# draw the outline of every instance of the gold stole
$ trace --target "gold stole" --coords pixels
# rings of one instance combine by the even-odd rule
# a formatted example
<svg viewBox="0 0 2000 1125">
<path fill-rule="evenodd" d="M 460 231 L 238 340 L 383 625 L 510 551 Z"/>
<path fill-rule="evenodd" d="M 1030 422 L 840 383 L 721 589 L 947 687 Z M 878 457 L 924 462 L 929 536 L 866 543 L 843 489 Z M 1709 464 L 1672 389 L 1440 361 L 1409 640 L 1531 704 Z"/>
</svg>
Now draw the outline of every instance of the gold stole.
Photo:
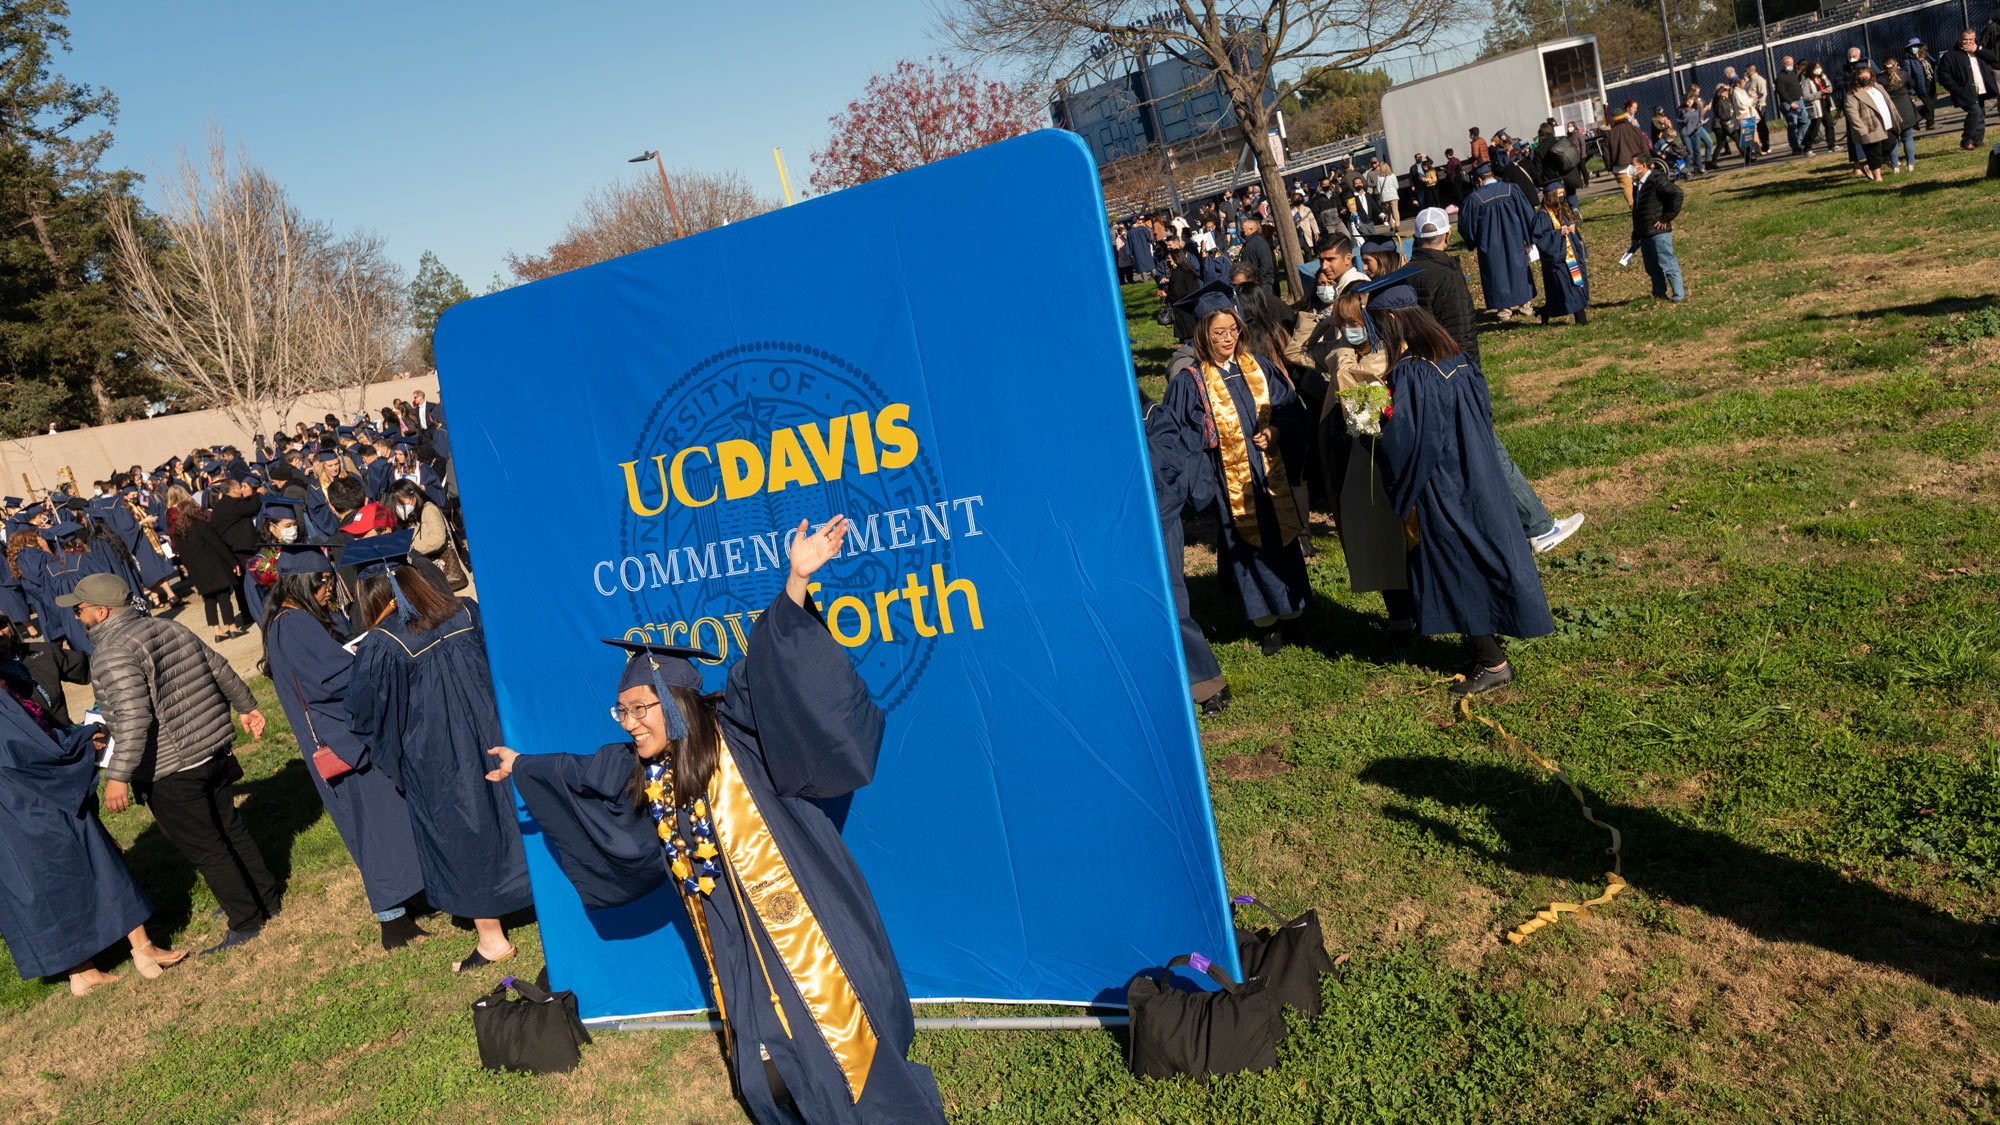
<svg viewBox="0 0 2000 1125">
<path fill-rule="evenodd" d="M 754 952 L 764 972 L 771 1001 L 789 1038 L 792 1032 L 755 935 L 761 925 L 820 1034 L 839 1065 L 853 1102 L 861 1098 L 878 1042 L 859 997 L 792 874 L 719 731 L 717 765 L 708 787 L 709 810 L 726 871 L 723 878 L 736 898 Z M 706 926 L 696 896 L 684 896 L 710 967 L 719 1012 L 723 1003 Z"/>
<path fill-rule="evenodd" d="M 1223 469 L 1236 536 L 1255 548 L 1262 545 L 1262 531 L 1255 509 L 1254 485 L 1248 454 L 1248 437 L 1271 421 L 1268 384 L 1262 370 L 1247 353 L 1240 352 L 1235 356 L 1258 413 L 1247 433 L 1221 371 L 1212 364 L 1201 363 L 1201 372 L 1208 394 L 1210 411 L 1221 447 Z M 1263 451 L 1266 487 L 1278 521 L 1280 544 L 1297 539 L 1303 528 L 1294 502 L 1279 444 L 1275 441 Z"/>
</svg>

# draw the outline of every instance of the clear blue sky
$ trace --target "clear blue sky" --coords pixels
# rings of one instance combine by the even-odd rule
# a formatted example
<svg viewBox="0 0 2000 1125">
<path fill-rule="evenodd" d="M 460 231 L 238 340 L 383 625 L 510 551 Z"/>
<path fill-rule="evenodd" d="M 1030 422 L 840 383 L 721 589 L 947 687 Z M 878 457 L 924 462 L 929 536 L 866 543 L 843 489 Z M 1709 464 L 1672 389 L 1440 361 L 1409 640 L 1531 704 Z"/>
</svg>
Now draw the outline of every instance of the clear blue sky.
<svg viewBox="0 0 2000 1125">
<path fill-rule="evenodd" d="M 122 102 L 110 162 L 156 179 L 183 143 L 198 149 L 212 120 L 284 183 L 304 213 L 344 231 L 366 226 L 388 236 L 391 254 L 411 271 L 426 248 L 481 292 L 509 250 L 534 253 L 552 243 L 588 188 L 615 177 L 654 173 L 624 162 L 645 149 L 660 148 L 670 167 L 741 170 L 761 193 L 779 196 L 772 147 L 783 147 L 796 193 L 810 174 L 809 153 L 825 141 L 826 121 L 898 58 L 934 54 L 924 0 L 877 0 L 855 5 L 801 0 L 481 2 L 342 0 L 336 2 L 72 0 L 73 54 L 57 62 L 68 77 L 111 89 Z"/>
</svg>

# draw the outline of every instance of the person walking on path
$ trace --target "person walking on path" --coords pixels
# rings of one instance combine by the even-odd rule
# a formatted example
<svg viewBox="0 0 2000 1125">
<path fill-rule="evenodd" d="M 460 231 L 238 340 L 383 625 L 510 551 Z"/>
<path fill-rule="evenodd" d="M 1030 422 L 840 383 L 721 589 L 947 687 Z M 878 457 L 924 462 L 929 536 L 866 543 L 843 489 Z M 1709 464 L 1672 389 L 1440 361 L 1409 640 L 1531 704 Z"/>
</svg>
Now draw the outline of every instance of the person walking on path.
<svg viewBox="0 0 2000 1125">
<path fill-rule="evenodd" d="M 1629 109 L 1614 116 L 1604 139 L 1605 164 L 1616 177 L 1629 209 L 1634 202 L 1632 161 L 1650 148 L 1643 131 L 1634 122 Z"/>
<path fill-rule="evenodd" d="M 1996 80 L 1995 64 L 2000 62 L 1990 50 L 1981 47 L 1975 32 L 1967 29 L 1961 33 L 1957 49 L 1946 53 L 1936 64 L 1937 79 L 1952 96 L 1953 102 L 1965 111 L 1960 142 L 1961 150 L 1975 150 L 1983 144 L 1985 129 L 1985 101 L 2000 97 L 2000 80 Z"/>
<path fill-rule="evenodd" d="M 1491 164 L 1479 167 L 1480 186 L 1468 196 L 1459 216 L 1459 232 L 1466 245 L 1476 251 L 1485 305 L 1504 321 L 1518 315 L 1529 315 L 1535 294 L 1531 268 L 1527 255 L 1533 221 L 1532 204 L 1515 185 L 1496 180 Z"/>
<path fill-rule="evenodd" d="M 251 941 L 281 909 L 281 890 L 239 815 L 230 787 L 242 774 L 230 751 L 236 735 L 230 712 L 240 714 L 252 739 L 261 737 L 266 723 L 249 689 L 224 658 L 179 622 L 140 614 L 130 606 L 130 587 L 115 575 L 92 575 L 56 603 L 74 611 L 91 635 L 96 706 L 106 717 L 114 748 L 107 770 L 104 807 L 112 813 L 123 812 L 137 793 L 148 800 L 158 829 L 202 875 L 229 920 L 223 942 L 203 952 L 212 953 Z"/>
</svg>

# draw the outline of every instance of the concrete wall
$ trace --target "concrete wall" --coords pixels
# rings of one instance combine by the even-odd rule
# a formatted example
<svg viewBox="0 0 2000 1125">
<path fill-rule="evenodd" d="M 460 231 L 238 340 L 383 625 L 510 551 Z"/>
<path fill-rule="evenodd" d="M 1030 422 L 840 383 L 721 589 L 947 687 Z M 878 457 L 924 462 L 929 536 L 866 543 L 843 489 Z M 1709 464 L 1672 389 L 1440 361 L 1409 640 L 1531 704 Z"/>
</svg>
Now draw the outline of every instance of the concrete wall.
<svg viewBox="0 0 2000 1125">
<path fill-rule="evenodd" d="M 293 428 L 299 422 L 315 423 L 331 411 L 347 422 L 354 398 L 352 391 L 303 397 L 284 420 L 265 409 L 256 430 L 243 430 L 219 410 L 205 410 L 11 440 L 0 441 L 0 495 L 22 495 L 23 475 L 37 492 L 55 486 L 61 468 L 72 468 L 82 491 L 87 495 L 91 482 L 138 464 L 148 470 L 175 456 L 185 456 L 191 448 L 233 444 L 253 457 L 253 434 Z M 380 408 L 421 389 L 431 401 L 441 401 L 435 374 L 374 383 L 363 389 L 366 408 L 378 416 Z"/>
</svg>

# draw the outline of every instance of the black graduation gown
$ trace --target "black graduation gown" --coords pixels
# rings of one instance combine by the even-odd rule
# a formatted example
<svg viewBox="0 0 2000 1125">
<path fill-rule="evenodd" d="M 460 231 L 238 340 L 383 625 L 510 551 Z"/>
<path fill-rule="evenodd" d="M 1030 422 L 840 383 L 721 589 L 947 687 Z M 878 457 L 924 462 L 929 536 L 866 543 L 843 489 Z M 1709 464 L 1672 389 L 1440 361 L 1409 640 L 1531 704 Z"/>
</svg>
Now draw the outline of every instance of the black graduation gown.
<svg viewBox="0 0 2000 1125">
<path fill-rule="evenodd" d="M 928 1068 L 906 1061 L 915 1030 L 908 994 L 866 881 L 819 802 L 843 797 L 871 781 L 884 720 L 850 661 L 816 615 L 780 594 L 757 622 L 746 656 L 730 670 L 718 726 L 749 794 L 864 1010 L 878 1041 L 858 1104 L 852 1101 L 838 1061 L 822 1037 L 760 920 L 746 924 L 728 880 L 700 899 L 724 998 L 741 1094 L 758 1122 L 934 1123 L 944 1121 L 941 1099 Z M 534 755 L 518 758 L 513 769 L 522 797 L 587 905 L 615 905 L 638 898 L 664 882 L 651 817 L 617 795 L 634 760 L 629 746 L 606 747 L 593 756 Z M 797 1108 L 777 1106 L 766 1078 L 760 1050 L 768 1051 Z M 789 1038 L 768 997 L 774 987 L 784 1008 Z M 682 837 L 695 839 L 682 815 Z"/>
<path fill-rule="evenodd" d="M 486 752 L 503 741 L 483 639 L 474 605 L 468 601 L 459 614 L 429 633 L 413 633 L 393 613 L 363 637 L 351 666 L 346 696 L 350 730 L 405 795 L 427 898 L 439 909 L 460 917 L 497 917 L 529 906 L 532 901 L 519 824 L 507 785 L 484 780 L 492 762 Z"/>
<path fill-rule="evenodd" d="M 153 906 L 130 874 L 117 847 L 96 816 L 95 755 L 90 737 L 99 727 L 74 727 L 52 739 L 6 692 L 0 690 L 0 933 L 23 980 L 62 974 L 117 942 L 151 915 Z"/>
<path fill-rule="evenodd" d="M 1438 363 L 1409 356 L 1387 374 L 1395 408 L 1374 445 L 1386 492 L 1395 512 L 1408 514 L 1414 507 L 1420 542 L 1408 550 L 1409 588 L 1417 608 L 1417 628 L 1425 634 L 1502 635 L 1525 638 L 1549 634 L 1554 627 L 1533 557 L 1500 469 L 1486 385 L 1478 367 L 1461 354 Z"/>
<path fill-rule="evenodd" d="M 309 614 L 290 608 L 277 611 L 265 625 L 268 636 L 267 654 L 272 682 L 298 743 L 313 784 L 361 874 L 371 910 L 380 913 L 401 904 L 425 888 L 406 799 L 386 772 L 376 765 L 363 742 L 351 730 L 346 703 L 353 657 Z M 318 745 L 325 745 L 354 769 L 330 782 L 322 778 L 312 759 Z"/>
</svg>

